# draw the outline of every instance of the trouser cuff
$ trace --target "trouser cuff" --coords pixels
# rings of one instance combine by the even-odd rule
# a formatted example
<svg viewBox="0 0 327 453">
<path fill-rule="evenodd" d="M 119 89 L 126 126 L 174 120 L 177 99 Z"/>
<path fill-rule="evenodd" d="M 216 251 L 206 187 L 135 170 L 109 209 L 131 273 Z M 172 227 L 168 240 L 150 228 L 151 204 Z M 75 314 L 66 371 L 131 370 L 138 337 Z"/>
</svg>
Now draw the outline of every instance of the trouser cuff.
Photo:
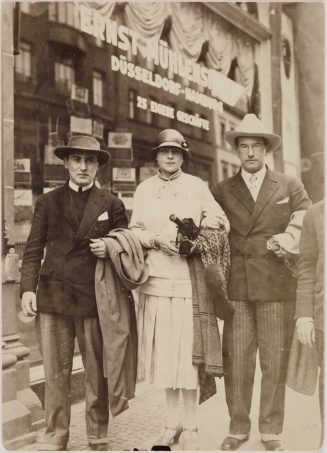
<svg viewBox="0 0 327 453">
<path fill-rule="evenodd" d="M 236 438 L 234 439 L 242 440 L 246 439 L 249 435 L 249 433 L 243 434 L 236 434 L 230 433 L 229 432 L 228 437 Z"/>
<path fill-rule="evenodd" d="M 108 437 L 106 436 L 107 437 L 96 438 L 88 437 L 88 442 L 91 444 L 97 445 L 98 444 L 108 443 Z"/>
<path fill-rule="evenodd" d="M 265 442 L 267 442 L 273 440 L 280 440 L 280 435 L 278 434 L 273 434 L 267 433 L 269 434 L 263 433 L 261 433 L 261 440 Z"/>
</svg>

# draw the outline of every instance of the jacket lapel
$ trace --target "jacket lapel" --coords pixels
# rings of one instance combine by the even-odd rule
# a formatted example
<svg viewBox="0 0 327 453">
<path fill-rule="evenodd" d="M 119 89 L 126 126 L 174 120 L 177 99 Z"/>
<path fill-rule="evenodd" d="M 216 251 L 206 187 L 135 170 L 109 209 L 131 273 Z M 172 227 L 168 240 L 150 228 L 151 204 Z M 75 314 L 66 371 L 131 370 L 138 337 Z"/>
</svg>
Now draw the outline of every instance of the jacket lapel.
<svg viewBox="0 0 327 453">
<path fill-rule="evenodd" d="M 232 183 L 231 193 L 242 203 L 249 212 L 250 214 L 254 211 L 255 202 L 252 196 L 241 175 L 241 171 L 234 177 L 234 181 Z"/>
<path fill-rule="evenodd" d="M 76 210 L 72 196 L 70 195 L 70 191 L 67 183 L 60 189 L 62 190 L 58 190 L 55 196 L 56 201 L 59 208 L 62 212 L 66 220 L 76 233 L 79 227 L 79 223 L 77 215 Z"/>
<path fill-rule="evenodd" d="M 75 241 L 78 242 L 85 234 L 89 229 L 95 219 L 103 208 L 106 200 L 106 193 L 100 190 L 94 185 L 89 196 L 87 203 L 84 210 L 83 216 L 76 235 Z"/>
<path fill-rule="evenodd" d="M 268 205 L 269 201 L 278 189 L 279 188 L 278 181 L 273 175 L 273 173 L 267 168 L 267 172 L 263 181 L 257 198 L 248 229 L 248 233 L 250 232 L 259 216 L 260 216 L 264 208 Z"/>
</svg>

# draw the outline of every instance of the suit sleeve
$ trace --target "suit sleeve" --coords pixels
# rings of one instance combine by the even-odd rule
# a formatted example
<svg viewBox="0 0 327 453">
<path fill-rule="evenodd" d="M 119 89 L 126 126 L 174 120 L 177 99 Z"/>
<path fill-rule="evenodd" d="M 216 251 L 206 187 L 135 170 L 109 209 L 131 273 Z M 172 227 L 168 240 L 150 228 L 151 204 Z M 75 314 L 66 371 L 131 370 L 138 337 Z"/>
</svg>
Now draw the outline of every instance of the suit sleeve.
<svg viewBox="0 0 327 453">
<path fill-rule="evenodd" d="M 225 227 L 228 233 L 230 231 L 230 227 L 229 222 L 223 210 L 218 202 L 217 202 L 207 186 L 202 181 L 202 191 L 201 196 L 202 200 L 202 214 L 204 217 L 213 218 L 213 219 L 217 216 L 223 219 Z"/>
<path fill-rule="evenodd" d="M 311 202 L 303 185 L 297 178 L 291 178 L 289 182 L 289 189 L 290 197 L 289 204 L 291 213 L 289 222 L 284 232 L 273 236 L 286 251 L 297 254 L 299 253 L 299 246 L 303 221 L 306 210 L 311 206 Z"/>
<path fill-rule="evenodd" d="M 126 216 L 124 203 L 119 199 L 115 197 L 112 208 L 111 216 L 112 220 L 111 225 L 112 225 L 112 229 L 121 228 L 127 228 L 128 226 L 128 220 Z"/>
<path fill-rule="evenodd" d="M 316 278 L 316 269 L 318 260 L 319 252 L 317 238 L 314 223 L 313 213 L 310 209 L 305 215 L 304 219 L 300 244 L 299 269 L 299 274 L 297 290 L 297 294 L 295 318 L 306 317 L 313 317 L 314 313 L 314 302 Z"/>
<path fill-rule="evenodd" d="M 211 190 L 212 194 L 214 198 L 221 207 L 222 201 L 221 192 L 220 188 L 220 184 L 219 183 L 215 185 L 214 185 L 212 189 Z"/>
<path fill-rule="evenodd" d="M 37 288 L 38 278 L 47 238 L 48 220 L 46 210 L 46 202 L 45 198 L 41 196 L 36 202 L 30 233 L 26 243 L 25 249 L 22 262 L 20 292 L 21 296 L 25 291 L 31 291 L 35 293 Z"/>
</svg>

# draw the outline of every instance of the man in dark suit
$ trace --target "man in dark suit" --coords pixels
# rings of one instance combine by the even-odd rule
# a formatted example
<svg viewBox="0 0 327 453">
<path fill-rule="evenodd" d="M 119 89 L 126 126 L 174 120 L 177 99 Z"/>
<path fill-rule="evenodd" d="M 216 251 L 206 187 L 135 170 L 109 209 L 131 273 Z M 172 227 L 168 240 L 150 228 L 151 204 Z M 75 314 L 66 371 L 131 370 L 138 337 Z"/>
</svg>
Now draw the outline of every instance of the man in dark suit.
<svg viewBox="0 0 327 453">
<path fill-rule="evenodd" d="M 94 253 L 100 245 L 101 239 L 112 229 L 120 227 L 125 228 L 128 224 L 123 203 L 107 191 L 98 188 L 94 183 L 98 167 L 108 161 L 109 153 L 100 149 L 99 143 L 95 138 L 81 135 L 71 137 L 68 146 L 56 148 L 54 153 L 62 159 L 69 174 L 69 181 L 63 186 L 39 197 L 36 204 L 30 233 L 26 245 L 22 264 L 21 281 L 22 309 L 26 316 L 36 316 L 36 328 L 44 363 L 45 375 L 45 427 L 44 442 L 41 446 L 40 450 L 65 450 L 68 442 L 70 418 L 70 381 L 74 349 L 74 340 L 77 339 L 85 370 L 86 426 L 88 440 L 91 450 L 107 450 L 107 431 L 109 415 L 107 383 L 103 373 L 103 363 L 102 340 L 95 298 L 95 270 L 97 259 Z M 45 247 L 46 251 L 42 266 L 41 264 Z"/>
<path fill-rule="evenodd" d="M 283 426 L 285 390 L 285 378 L 289 344 L 292 333 L 296 285 L 296 281 L 289 269 L 284 265 L 284 251 L 297 253 L 304 212 L 311 204 L 301 182 L 296 178 L 269 170 L 265 165 L 265 156 L 268 151 L 273 151 L 280 146 L 280 137 L 267 131 L 263 123 L 254 114 L 247 114 L 241 123 L 238 131 L 230 131 L 226 133 L 226 140 L 234 147 L 243 167 L 238 174 L 217 184 L 213 191 L 215 198 L 227 215 L 231 227 L 230 236 L 231 264 L 228 283 L 228 296 L 236 308 L 232 320 L 225 321 L 223 337 L 223 352 L 226 399 L 231 419 L 228 436 L 224 440 L 221 446 L 221 450 L 238 450 L 240 445 L 248 439 L 251 425 L 250 414 L 257 350 L 258 348 L 262 374 L 259 424 L 259 431 L 266 450 L 283 450 L 280 435 Z"/>
</svg>

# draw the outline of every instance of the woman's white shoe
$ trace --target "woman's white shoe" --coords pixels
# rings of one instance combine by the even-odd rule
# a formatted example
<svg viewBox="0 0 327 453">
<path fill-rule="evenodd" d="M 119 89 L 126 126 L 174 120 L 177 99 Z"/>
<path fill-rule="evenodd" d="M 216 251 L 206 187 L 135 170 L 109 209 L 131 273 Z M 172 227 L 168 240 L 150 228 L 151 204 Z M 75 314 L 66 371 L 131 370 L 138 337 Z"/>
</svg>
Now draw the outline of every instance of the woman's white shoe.
<svg viewBox="0 0 327 453">
<path fill-rule="evenodd" d="M 183 428 L 182 447 L 184 451 L 192 451 L 199 450 L 198 437 L 198 429 L 199 428 L 195 427 L 190 429 L 188 428 Z"/>
<path fill-rule="evenodd" d="M 175 427 L 171 427 L 165 426 L 164 430 L 160 437 L 156 441 L 154 445 L 169 446 L 171 446 L 177 443 L 178 443 L 179 439 L 180 436 L 183 431 L 183 428 L 181 424 L 179 424 Z"/>
</svg>

